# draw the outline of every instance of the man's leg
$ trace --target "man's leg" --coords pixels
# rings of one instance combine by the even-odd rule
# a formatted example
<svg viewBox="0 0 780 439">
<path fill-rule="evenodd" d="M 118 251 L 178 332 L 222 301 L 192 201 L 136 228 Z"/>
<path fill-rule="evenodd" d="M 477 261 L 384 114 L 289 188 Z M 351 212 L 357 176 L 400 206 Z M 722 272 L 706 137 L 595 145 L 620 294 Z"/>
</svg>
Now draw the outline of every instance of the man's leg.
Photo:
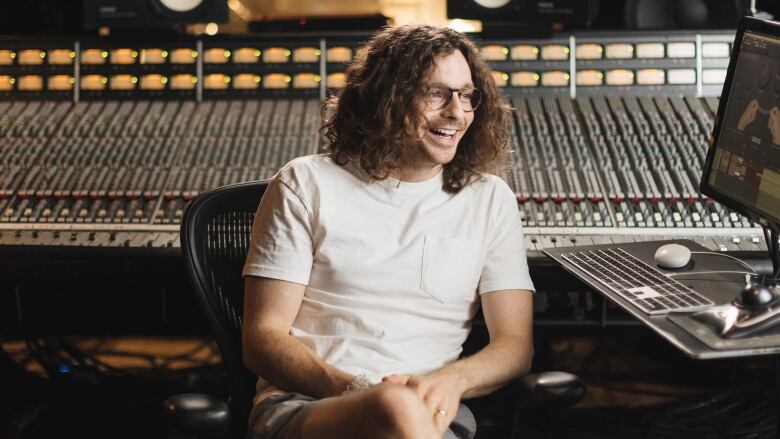
<svg viewBox="0 0 780 439">
<path fill-rule="evenodd" d="M 310 406 L 302 428 L 302 438 L 307 439 L 360 438 L 397 439 L 412 438 L 416 439 L 441 438 L 441 434 L 436 430 L 433 420 L 433 416 L 413 390 L 403 386 L 385 383 L 371 388 L 365 391 L 322 400 Z"/>
</svg>

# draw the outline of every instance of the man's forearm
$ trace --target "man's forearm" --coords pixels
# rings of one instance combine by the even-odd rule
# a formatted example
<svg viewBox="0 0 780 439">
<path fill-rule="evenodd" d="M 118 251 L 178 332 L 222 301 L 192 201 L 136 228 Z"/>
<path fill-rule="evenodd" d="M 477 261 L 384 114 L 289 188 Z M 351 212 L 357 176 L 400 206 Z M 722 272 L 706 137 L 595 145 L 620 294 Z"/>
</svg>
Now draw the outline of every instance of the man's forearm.
<svg viewBox="0 0 780 439">
<path fill-rule="evenodd" d="M 351 375 L 327 364 L 309 348 L 289 334 L 280 333 L 275 331 L 263 331 L 244 343 L 244 362 L 247 367 L 268 381 L 275 386 L 288 391 L 293 391 L 320 398 L 332 396 L 341 394 L 353 378 Z"/>
<path fill-rule="evenodd" d="M 499 388 L 530 369 L 533 353 L 533 349 L 528 338 L 516 336 L 505 336 L 492 341 L 484 348 L 472 356 L 461 359 L 444 367 L 433 373 L 435 375 L 453 375 L 457 377 L 463 391 L 463 398 L 472 398 L 487 394 Z"/>
</svg>

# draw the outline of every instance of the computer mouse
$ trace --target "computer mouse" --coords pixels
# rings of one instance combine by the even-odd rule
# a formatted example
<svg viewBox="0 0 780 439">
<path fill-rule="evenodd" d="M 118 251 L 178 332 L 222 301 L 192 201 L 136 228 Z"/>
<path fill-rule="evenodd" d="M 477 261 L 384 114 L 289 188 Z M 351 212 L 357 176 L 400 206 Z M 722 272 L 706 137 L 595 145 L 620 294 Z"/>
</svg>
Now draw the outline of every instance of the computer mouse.
<svg viewBox="0 0 780 439">
<path fill-rule="evenodd" d="M 654 259 L 657 265 L 662 268 L 680 268 L 685 266 L 690 262 L 691 256 L 691 250 L 682 245 L 673 243 L 660 246 L 655 252 Z"/>
</svg>

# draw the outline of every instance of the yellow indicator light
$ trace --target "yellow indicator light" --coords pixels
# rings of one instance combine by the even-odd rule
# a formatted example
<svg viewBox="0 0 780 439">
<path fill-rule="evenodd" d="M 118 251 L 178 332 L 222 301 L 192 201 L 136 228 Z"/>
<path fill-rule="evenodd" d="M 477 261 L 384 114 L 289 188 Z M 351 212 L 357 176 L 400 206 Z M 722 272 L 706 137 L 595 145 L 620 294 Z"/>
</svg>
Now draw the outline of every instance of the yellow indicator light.
<svg viewBox="0 0 780 439">
<path fill-rule="evenodd" d="M 188 74 L 179 74 L 171 76 L 169 87 L 175 90 L 190 90 L 194 89 L 197 79 L 195 76 Z"/>
<path fill-rule="evenodd" d="M 135 64 L 136 59 L 133 55 L 134 51 L 130 49 L 115 49 L 111 51 L 111 62 L 114 64 Z"/>
<path fill-rule="evenodd" d="M 261 82 L 261 78 L 260 76 L 256 76 L 255 75 L 254 80 L 256 83 L 260 83 Z"/>
<path fill-rule="evenodd" d="M 134 76 L 132 77 L 131 77 L 130 81 L 132 82 L 130 83 L 136 84 L 138 82 L 138 78 Z"/>
<path fill-rule="evenodd" d="M 493 71 L 492 74 L 494 81 L 498 87 L 506 87 L 509 76 L 502 72 Z"/>
<path fill-rule="evenodd" d="M 14 84 L 16 83 L 16 79 L 14 78 L 10 78 L 10 84 Z"/>
<path fill-rule="evenodd" d="M 108 78 L 107 77 L 103 77 L 100 79 L 101 83 L 106 84 L 107 84 L 108 80 Z"/>
<path fill-rule="evenodd" d="M 229 80 L 225 80 L 225 75 L 221 74 L 208 74 L 204 79 L 204 89 L 226 89 L 228 86 Z"/>
<path fill-rule="evenodd" d="M 225 76 L 224 79 L 225 83 L 229 83 L 231 82 L 231 78 L 229 76 Z"/>
<path fill-rule="evenodd" d="M 260 57 L 262 53 L 262 51 L 258 49 L 256 49 L 254 53 L 256 57 Z"/>
<path fill-rule="evenodd" d="M 162 57 L 166 58 L 167 56 L 168 58 L 169 52 L 165 50 L 164 50 L 161 53 Z"/>
<path fill-rule="evenodd" d="M 233 57 L 233 63 L 258 63 L 259 50 L 251 48 L 239 48 L 234 50 Z"/>
<path fill-rule="evenodd" d="M 69 81 L 71 84 L 75 84 L 75 77 L 69 77 Z"/>
<path fill-rule="evenodd" d="M 289 75 L 278 73 L 272 73 L 265 76 L 263 82 L 264 88 L 271 89 L 281 89 L 288 88 L 291 79 Z"/>
<path fill-rule="evenodd" d="M 547 45 L 542 48 L 541 55 L 542 60 L 568 60 L 569 50 L 567 46 L 554 44 L 552 45 Z"/>
<path fill-rule="evenodd" d="M 13 88 L 14 80 L 15 79 L 7 75 L 0 75 L 0 91 L 11 91 Z"/>
<path fill-rule="evenodd" d="M 191 53 L 192 58 L 197 58 L 198 56 L 198 52 L 194 50 Z"/>
<path fill-rule="evenodd" d="M 550 71 L 542 73 L 541 78 L 541 84 L 544 86 L 556 87 L 563 86 L 567 86 L 569 82 L 569 77 L 568 73 L 561 71 Z"/>
<path fill-rule="evenodd" d="M 70 77 L 66 75 L 55 75 L 47 78 L 47 90 L 62 91 L 71 90 L 73 85 L 75 82 L 74 78 Z"/>
<path fill-rule="evenodd" d="M 40 50 L 23 50 L 19 52 L 18 63 L 25 65 L 38 65 L 43 64 L 43 59 L 40 55 Z"/>
<path fill-rule="evenodd" d="M 232 53 L 228 50 L 225 50 L 224 52 L 224 56 L 225 58 L 229 58 L 231 54 Z"/>
<path fill-rule="evenodd" d="M 502 61 L 506 60 L 507 56 L 507 48 L 503 46 L 497 45 L 487 45 L 480 48 L 480 53 L 483 58 L 488 61 Z"/>
<path fill-rule="evenodd" d="M 9 50 L 0 50 L 0 65 L 9 65 L 13 63 L 13 52 Z"/>
<path fill-rule="evenodd" d="M 288 62 L 291 53 L 288 49 L 276 47 L 266 48 L 263 54 L 263 62 L 268 63 L 284 63 Z"/>
<path fill-rule="evenodd" d="M 10 56 L 12 59 L 16 58 L 16 53 L 12 52 L 11 52 Z"/>
<path fill-rule="evenodd" d="M 167 78 L 159 74 L 149 74 L 141 77 L 140 82 L 140 88 L 143 90 L 162 90 L 165 88 L 165 84 L 168 82 Z"/>
<path fill-rule="evenodd" d="M 192 55 L 193 51 L 189 48 L 173 49 L 170 56 L 170 62 L 173 64 L 192 64 L 195 62 L 195 58 Z M 221 56 L 219 58 L 221 62 L 225 62 L 225 58 Z"/>
<path fill-rule="evenodd" d="M 43 59 L 46 57 L 46 53 L 42 51 L 39 54 L 40 58 Z"/>
<path fill-rule="evenodd" d="M 594 59 L 601 59 L 603 52 L 603 47 L 599 44 L 587 43 L 585 44 L 577 45 L 576 50 L 576 58 L 589 60 Z"/>
<path fill-rule="evenodd" d="M 101 55 L 103 58 L 107 58 L 109 54 L 107 51 L 103 51 L 102 50 Z"/>
<path fill-rule="evenodd" d="M 609 70 L 606 74 L 606 83 L 609 85 L 632 85 L 634 82 L 634 74 L 632 71 L 624 69 L 617 69 L 613 70 Z"/>
<path fill-rule="evenodd" d="M 510 53 L 510 58 L 513 60 L 537 60 L 539 51 L 538 47 L 529 45 L 516 45 L 511 48 Z"/>
<path fill-rule="evenodd" d="M 139 61 L 142 64 L 161 64 L 165 63 L 165 58 L 168 53 L 160 49 L 154 48 L 147 49 L 141 49 Z"/>
<path fill-rule="evenodd" d="M 601 71 L 595 70 L 583 70 L 577 72 L 576 81 L 577 85 L 584 86 L 598 86 L 603 85 L 603 75 Z"/>
<path fill-rule="evenodd" d="M 81 77 L 80 81 L 81 83 L 80 88 L 83 90 L 103 90 L 105 87 L 105 82 L 103 82 L 103 77 L 99 75 L 87 75 Z"/>
<path fill-rule="evenodd" d="M 122 74 L 118 75 L 115 75 L 111 77 L 110 89 L 115 90 L 131 90 L 135 89 L 136 84 L 137 80 L 135 82 L 133 76 L 126 74 Z"/>
<path fill-rule="evenodd" d="M 103 52 L 97 49 L 87 49 L 81 52 L 81 62 L 84 64 L 92 64 L 96 65 L 105 63 L 105 57 L 101 54 L 106 53 L 107 57 L 107 52 Z"/>
<path fill-rule="evenodd" d="M 67 49 L 53 49 L 48 52 L 48 60 L 49 64 L 56 65 L 71 65 L 76 53 Z"/>
<path fill-rule="evenodd" d="M 293 61 L 301 63 L 318 62 L 321 54 L 321 50 L 311 47 L 300 47 L 295 49 L 292 53 Z"/>
<path fill-rule="evenodd" d="M 223 64 L 227 62 L 229 55 L 229 51 L 219 48 L 214 48 L 210 49 L 206 49 L 204 53 L 204 62 L 207 63 Z"/>
</svg>

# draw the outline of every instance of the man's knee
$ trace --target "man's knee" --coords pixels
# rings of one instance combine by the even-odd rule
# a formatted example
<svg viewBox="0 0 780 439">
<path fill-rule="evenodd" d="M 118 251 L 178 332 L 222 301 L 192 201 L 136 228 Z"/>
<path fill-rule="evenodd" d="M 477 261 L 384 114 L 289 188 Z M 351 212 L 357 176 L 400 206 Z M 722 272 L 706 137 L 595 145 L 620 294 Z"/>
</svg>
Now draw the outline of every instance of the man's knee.
<svg viewBox="0 0 780 439">
<path fill-rule="evenodd" d="M 423 415 L 426 411 L 425 406 L 416 393 L 409 388 L 398 385 L 382 385 L 376 389 L 369 402 L 377 417 L 376 421 L 380 422 L 384 426 L 389 430 L 399 433 L 402 438 L 406 433 L 410 433 L 422 426 L 420 424 L 423 419 Z"/>
</svg>

